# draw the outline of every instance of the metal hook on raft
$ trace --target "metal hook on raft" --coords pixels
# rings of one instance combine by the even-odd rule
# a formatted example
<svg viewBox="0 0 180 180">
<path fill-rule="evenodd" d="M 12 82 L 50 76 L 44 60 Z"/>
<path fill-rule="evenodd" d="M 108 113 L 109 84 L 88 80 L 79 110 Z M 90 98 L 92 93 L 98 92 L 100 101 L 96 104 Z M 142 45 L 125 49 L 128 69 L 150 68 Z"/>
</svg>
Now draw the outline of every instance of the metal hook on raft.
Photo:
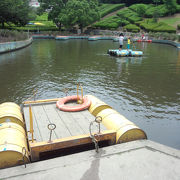
<svg viewBox="0 0 180 180">
<path fill-rule="evenodd" d="M 17 162 L 21 163 L 21 161 L 24 165 L 26 169 L 25 155 L 26 157 L 26 148 L 24 147 L 22 147 L 22 159 L 21 159 Z"/>
<path fill-rule="evenodd" d="M 50 131 L 50 137 L 48 142 L 51 142 L 52 132 L 56 127 L 56 125 L 52 123 L 49 123 L 51 124 L 47 124 L 49 125 L 47 126 Z"/>
<path fill-rule="evenodd" d="M 97 116 L 94 121 L 91 122 L 89 126 L 90 138 L 91 138 L 93 143 L 95 144 L 95 148 L 97 153 L 99 152 L 99 147 L 98 143 L 100 134 L 101 133 L 100 130 L 101 132 L 100 125 L 101 121 L 102 123 L 102 117 L 101 116 Z M 95 133 L 93 136 L 91 129 L 92 126 L 94 122 L 98 123 L 98 133 Z"/>
</svg>

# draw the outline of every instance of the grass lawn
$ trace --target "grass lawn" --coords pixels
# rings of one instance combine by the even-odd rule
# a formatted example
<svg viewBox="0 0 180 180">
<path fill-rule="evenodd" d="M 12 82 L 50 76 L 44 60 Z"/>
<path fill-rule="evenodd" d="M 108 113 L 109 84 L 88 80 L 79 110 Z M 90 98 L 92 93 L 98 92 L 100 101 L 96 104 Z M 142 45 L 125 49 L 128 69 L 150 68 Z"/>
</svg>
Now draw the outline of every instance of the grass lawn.
<svg viewBox="0 0 180 180">
<path fill-rule="evenodd" d="M 180 24 L 180 14 L 178 14 L 180 13 L 176 14 L 173 16 L 166 17 L 162 18 L 159 19 L 159 22 L 164 22 L 174 27 L 177 27 L 178 24 Z"/>
</svg>

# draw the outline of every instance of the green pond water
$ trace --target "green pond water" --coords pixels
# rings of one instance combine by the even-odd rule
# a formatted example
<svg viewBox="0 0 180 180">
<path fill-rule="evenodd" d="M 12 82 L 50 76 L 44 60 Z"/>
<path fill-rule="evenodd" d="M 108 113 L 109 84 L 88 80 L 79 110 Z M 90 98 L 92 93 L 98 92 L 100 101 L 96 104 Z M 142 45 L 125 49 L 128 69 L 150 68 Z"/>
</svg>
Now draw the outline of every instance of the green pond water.
<svg viewBox="0 0 180 180">
<path fill-rule="evenodd" d="M 180 150 L 180 57 L 180 50 L 172 46 L 159 44 L 147 43 L 136 43 L 133 48 L 144 52 L 144 57 L 112 57 L 106 54 L 108 49 L 118 49 L 118 42 L 114 42 L 110 40 L 93 41 L 83 40 L 69 40 L 65 41 L 45 40 L 34 40 L 31 46 L 14 52 L 0 55 L 0 103 L 11 101 L 19 104 L 32 96 L 34 88 L 37 90 L 36 99 L 43 99 L 61 97 L 65 96 L 64 89 L 68 87 L 70 96 L 76 93 L 76 86 L 77 82 L 81 82 L 85 94 L 90 94 L 94 95 L 111 106 L 128 119 L 133 122 L 146 132 L 149 139 L 175 148 Z"/>
</svg>

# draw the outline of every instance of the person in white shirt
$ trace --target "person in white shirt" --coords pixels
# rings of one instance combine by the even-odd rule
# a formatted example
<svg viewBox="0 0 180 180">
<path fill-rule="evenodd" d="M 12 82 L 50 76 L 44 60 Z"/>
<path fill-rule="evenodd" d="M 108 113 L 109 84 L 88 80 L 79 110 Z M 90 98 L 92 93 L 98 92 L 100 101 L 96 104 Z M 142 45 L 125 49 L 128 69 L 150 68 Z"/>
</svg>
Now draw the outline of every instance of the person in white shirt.
<svg viewBox="0 0 180 180">
<path fill-rule="evenodd" d="M 120 46 L 119 44 L 119 50 L 121 51 L 122 50 L 124 37 L 123 33 L 122 32 L 119 36 L 119 42 Z"/>
</svg>

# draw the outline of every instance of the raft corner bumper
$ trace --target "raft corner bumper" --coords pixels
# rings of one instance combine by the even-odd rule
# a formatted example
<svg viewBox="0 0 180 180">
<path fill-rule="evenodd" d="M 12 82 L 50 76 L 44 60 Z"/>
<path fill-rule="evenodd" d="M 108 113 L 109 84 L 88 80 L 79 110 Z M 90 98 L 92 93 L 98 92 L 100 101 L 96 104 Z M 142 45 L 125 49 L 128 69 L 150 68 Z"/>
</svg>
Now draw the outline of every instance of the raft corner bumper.
<svg viewBox="0 0 180 180">
<path fill-rule="evenodd" d="M 126 142 L 134 141 L 136 140 L 147 139 L 147 135 L 146 134 L 143 130 L 138 127 L 133 125 L 134 126 L 128 126 L 130 127 L 126 126 L 121 128 L 116 131 L 116 144 L 118 144 Z"/>
</svg>

